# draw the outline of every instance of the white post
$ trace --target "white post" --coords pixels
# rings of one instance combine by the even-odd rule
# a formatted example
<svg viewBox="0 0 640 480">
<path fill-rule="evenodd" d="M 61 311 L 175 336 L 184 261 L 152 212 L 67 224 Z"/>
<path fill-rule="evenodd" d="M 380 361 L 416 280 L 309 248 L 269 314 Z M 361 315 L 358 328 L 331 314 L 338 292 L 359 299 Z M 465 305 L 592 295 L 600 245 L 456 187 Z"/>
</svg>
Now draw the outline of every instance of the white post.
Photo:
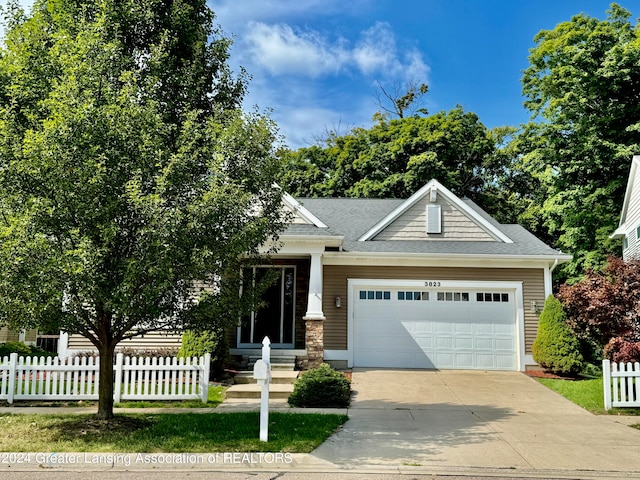
<svg viewBox="0 0 640 480">
<path fill-rule="evenodd" d="M 324 319 L 324 315 L 322 305 L 323 283 L 323 274 L 322 255 L 313 253 L 311 257 L 309 281 L 308 302 L 305 318 L 317 318 Z"/>
<path fill-rule="evenodd" d="M 611 373 L 610 360 L 605 359 L 603 362 L 603 368 L 602 366 L 603 374 L 604 402 L 604 406 L 605 410 L 610 410 L 612 406 L 611 389 Z"/>
<path fill-rule="evenodd" d="M 263 338 L 262 359 L 255 362 L 253 376 L 261 386 L 260 428 L 260 441 L 267 442 L 268 440 L 268 420 L 269 384 L 271 379 L 270 354 L 270 341 L 268 337 Z"/>
<path fill-rule="evenodd" d="M 8 394 L 7 403 L 12 404 L 14 400 L 15 389 L 16 373 L 16 367 L 18 358 L 18 354 L 14 352 L 10 354 L 10 363 L 8 389 Z"/>
<path fill-rule="evenodd" d="M 202 357 L 200 362 L 201 366 L 200 372 L 201 394 L 201 399 L 203 403 L 207 403 L 208 399 L 209 378 L 210 372 L 211 353 L 206 353 L 203 360 Z"/>
<path fill-rule="evenodd" d="M 69 355 L 68 350 L 68 346 L 69 334 L 66 332 L 60 331 L 60 333 L 58 343 L 58 351 L 57 353 L 59 358 L 65 358 Z"/>
<path fill-rule="evenodd" d="M 121 393 L 122 385 L 123 363 L 123 358 L 124 356 L 122 352 L 118 352 L 116 355 L 116 362 L 114 368 L 115 381 L 114 394 L 114 403 L 121 403 L 121 399 L 122 391 Z"/>
</svg>

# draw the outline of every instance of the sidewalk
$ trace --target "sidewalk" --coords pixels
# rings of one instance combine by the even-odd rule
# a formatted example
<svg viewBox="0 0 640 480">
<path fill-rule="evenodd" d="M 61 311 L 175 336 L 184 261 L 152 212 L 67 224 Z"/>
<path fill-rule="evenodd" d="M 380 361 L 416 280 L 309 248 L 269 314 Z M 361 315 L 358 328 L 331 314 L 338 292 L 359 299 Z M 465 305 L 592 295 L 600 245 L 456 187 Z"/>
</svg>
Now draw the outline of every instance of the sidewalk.
<svg viewBox="0 0 640 480">
<path fill-rule="evenodd" d="M 197 471 L 270 471 L 421 474 L 499 476 L 522 478 L 640 478 L 640 431 L 627 426 L 640 423 L 640 417 L 591 414 L 524 375 L 513 372 L 409 371 L 353 371 L 354 401 L 349 409 L 292 409 L 283 401 L 271 401 L 269 411 L 336 413 L 347 414 L 350 418 L 341 429 L 310 454 L 295 454 L 282 457 L 224 453 L 194 454 L 186 459 L 178 454 L 155 454 L 168 456 L 162 464 L 163 469 Z M 218 413 L 259 410 L 258 400 L 228 400 L 215 409 L 116 409 L 116 413 L 197 413 Z M 109 464 L 46 465 L 59 470 L 143 470 L 150 465 L 136 459 L 138 454 L 129 452 L 129 466 L 122 459 L 112 458 Z M 3 407 L 0 413 L 94 413 L 96 408 Z M 19 468 L 35 470 L 35 466 L 27 465 Z M 6 470 L 6 465 L 0 465 L 0 471 Z"/>
</svg>

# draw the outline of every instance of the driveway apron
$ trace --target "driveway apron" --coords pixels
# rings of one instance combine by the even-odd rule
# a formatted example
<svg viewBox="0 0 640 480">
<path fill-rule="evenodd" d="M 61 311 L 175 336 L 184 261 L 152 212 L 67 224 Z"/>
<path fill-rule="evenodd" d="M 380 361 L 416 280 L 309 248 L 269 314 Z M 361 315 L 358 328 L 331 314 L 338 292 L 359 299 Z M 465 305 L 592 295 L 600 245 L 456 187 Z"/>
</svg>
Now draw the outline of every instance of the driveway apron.
<svg viewBox="0 0 640 480">
<path fill-rule="evenodd" d="M 596 416 L 577 406 L 520 372 L 355 369 L 353 373 L 352 387 L 354 394 L 348 422 L 313 453 L 315 457 L 343 468 L 396 467 L 415 466 L 454 470 L 458 468 L 485 468 L 530 471 L 579 471 L 625 472 L 625 476 L 640 476 L 640 431 L 618 422 L 611 416 Z"/>
</svg>

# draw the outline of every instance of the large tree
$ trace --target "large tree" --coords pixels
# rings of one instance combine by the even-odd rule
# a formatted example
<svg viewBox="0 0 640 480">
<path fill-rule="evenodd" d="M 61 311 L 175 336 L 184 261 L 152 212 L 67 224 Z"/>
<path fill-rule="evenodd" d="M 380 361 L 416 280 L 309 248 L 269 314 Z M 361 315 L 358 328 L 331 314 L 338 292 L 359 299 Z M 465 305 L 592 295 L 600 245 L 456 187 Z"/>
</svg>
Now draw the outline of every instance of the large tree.
<svg viewBox="0 0 640 480">
<path fill-rule="evenodd" d="M 530 184 L 544 194 L 535 196 L 527 216 L 537 219 L 558 247 L 573 254 L 575 260 L 564 268 L 565 278 L 579 277 L 586 268 L 597 268 L 603 264 L 608 254 L 619 250 L 619 244 L 608 239 L 617 224 L 632 155 L 640 150 L 640 29 L 630 22 L 631 13 L 612 3 L 606 19 L 601 20 L 580 14 L 550 30 L 544 30 L 537 34 L 529 59 L 530 63 L 523 76 L 523 92 L 526 98 L 525 104 L 534 117 L 518 139 L 517 159 L 513 167 L 531 178 Z"/>
<path fill-rule="evenodd" d="M 32 326 L 55 317 L 66 331 L 87 336 L 100 352 L 99 418 L 113 417 L 113 353 L 119 340 L 159 329 L 179 330 L 196 326 L 205 319 L 237 321 L 240 261 L 259 254 L 260 246 L 273 241 L 284 224 L 280 209 L 281 193 L 273 184 L 280 167 L 273 148 L 276 135 L 273 123 L 265 115 L 241 113 L 240 106 L 246 87 L 246 75 L 233 76 L 227 64 L 230 41 L 213 24 L 214 16 L 203 0 L 37 0 L 29 16 L 13 7 L 0 59 L 0 321 L 17 327 Z M 196 302 L 197 286 L 216 279 L 217 287 Z"/>
<path fill-rule="evenodd" d="M 459 196 L 467 196 L 481 203 L 498 207 L 505 199 L 499 196 L 492 186 L 502 164 L 495 147 L 504 133 L 493 134 L 480 121 L 477 115 L 459 108 L 424 117 L 415 116 L 388 120 L 382 116 L 377 116 L 378 121 L 371 129 L 356 128 L 346 135 L 330 135 L 323 144 L 284 153 L 288 168 L 283 180 L 283 185 L 291 194 L 302 196 L 336 196 L 382 198 L 407 198 L 431 179 L 436 178 Z M 501 212 L 510 216 L 506 208 Z"/>
</svg>

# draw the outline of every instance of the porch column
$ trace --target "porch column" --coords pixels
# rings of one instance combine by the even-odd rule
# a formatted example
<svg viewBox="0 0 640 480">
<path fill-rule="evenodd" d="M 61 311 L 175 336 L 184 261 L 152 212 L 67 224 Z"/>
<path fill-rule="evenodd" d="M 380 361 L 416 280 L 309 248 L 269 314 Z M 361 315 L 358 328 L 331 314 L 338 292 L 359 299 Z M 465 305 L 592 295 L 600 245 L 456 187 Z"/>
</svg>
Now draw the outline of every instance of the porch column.
<svg viewBox="0 0 640 480">
<path fill-rule="evenodd" d="M 305 322 L 305 345 L 307 353 L 307 368 L 313 368 L 319 365 L 323 362 L 324 353 L 323 338 L 323 323 L 325 319 L 322 307 L 323 281 L 322 254 L 318 253 L 313 253 L 311 257 L 309 280 L 308 302 L 306 314 L 303 318 Z"/>
</svg>

